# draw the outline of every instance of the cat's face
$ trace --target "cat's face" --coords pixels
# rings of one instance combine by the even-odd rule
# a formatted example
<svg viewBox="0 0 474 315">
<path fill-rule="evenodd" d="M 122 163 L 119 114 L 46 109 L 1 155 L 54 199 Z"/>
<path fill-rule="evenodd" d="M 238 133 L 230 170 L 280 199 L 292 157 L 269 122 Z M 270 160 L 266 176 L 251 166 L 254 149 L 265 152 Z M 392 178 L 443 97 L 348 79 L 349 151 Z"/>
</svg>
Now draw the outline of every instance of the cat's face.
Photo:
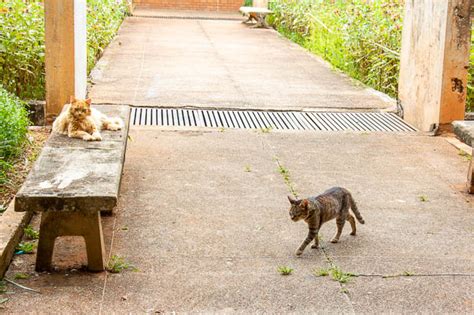
<svg viewBox="0 0 474 315">
<path fill-rule="evenodd" d="M 292 197 L 288 196 L 291 206 L 289 212 L 290 217 L 292 220 L 296 222 L 300 220 L 305 219 L 308 215 L 308 200 L 305 199 L 301 200 L 293 199 Z"/>
<path fill-rule="evenodd" d="M 69 110 L 70 114 L 75 118 L 79 120 L 84 120 L 86 117 L 91 115 L 91 111 L 90 107 L 91 101 L 90 99 L 82 100 L 76 99 L 73 97 L 71 97 L 70 104 L 71 104 Z"/>
</svg>

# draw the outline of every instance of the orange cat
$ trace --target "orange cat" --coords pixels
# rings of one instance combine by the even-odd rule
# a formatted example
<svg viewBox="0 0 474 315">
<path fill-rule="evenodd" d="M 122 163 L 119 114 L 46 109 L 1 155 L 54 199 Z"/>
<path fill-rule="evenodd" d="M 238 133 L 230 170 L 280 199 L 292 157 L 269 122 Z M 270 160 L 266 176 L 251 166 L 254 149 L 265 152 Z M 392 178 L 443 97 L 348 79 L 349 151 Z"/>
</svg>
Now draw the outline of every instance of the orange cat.
<svg viewBox="0 0 474 315">
<path fill-rule="evenodd" d="M 53 124 L 53 131 L 70 137 L 79 138 L 88 141 L 99 141 L 103 139 L 100 134 L 100 130 L 120 130 L 123 125 L 123 121 L 119 118 L 110 118 L 100 112 L 96 109 L 90 107 L 91 99 L 81 100 L 71 96 L 70 103 L 64 106 L 69 106 L 56 119 Z"/>
</svg>

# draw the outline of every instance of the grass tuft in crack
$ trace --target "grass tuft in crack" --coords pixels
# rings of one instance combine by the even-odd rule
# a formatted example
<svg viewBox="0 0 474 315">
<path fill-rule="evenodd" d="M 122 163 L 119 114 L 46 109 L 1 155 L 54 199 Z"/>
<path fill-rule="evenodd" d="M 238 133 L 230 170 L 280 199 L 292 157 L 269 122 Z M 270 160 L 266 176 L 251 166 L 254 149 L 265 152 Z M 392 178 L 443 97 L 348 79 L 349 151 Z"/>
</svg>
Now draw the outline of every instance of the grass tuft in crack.
<svg viewBox="0 0 474 315">
<path fill-rule="evenodd" d="M 331 276 L 333 280 L 337 281 L 342 284 L 349 282 L 352 278 L 352 277 L 356 276 L 355 274 L 351 273 L 344 272 L 341 268 L 337 266 L 334 266 L 330 268 L 330 270 Z"/>
<path fill-rule="evenodd" d="M 289 170 L 282 165 L 279 160 L 278 157 L 274 157 L 274 159 L 276 162 L 278 166 L 278 171 L 282 177 L 289 190 L 292 195 L 296 198 L 298 197 L 298 194 L 295 188 L 295 186 L 291 179 Z"/>
<path fill-rule="evenodd" d="M 110 259 L 108 264 L 107 267 L 107 271 L 108 271 L 112 273 L 119 273 L 125 270 L 139 271 L 138 270 L 138 269 L 126 261 L 124 258 L 117 255 L 113 255 Z"/>
<path fill-rule="evenodd" d="M 314 275 L 320 277 L 328 276 L 329 274 L 329 270 L 326 268 L 319 268 L 321 269 L 314 270 Z"/>
<path fill-rule="evenodd" d="M 22 242 L 16 247 L 16 251 L 19 252 L 21 252 L 26 254 L 30 254 L 33 253 L 34 249 L 36 248 L 36 244 L 32 242 Z"/>
<path fill-rule="evenodd" d="M 277 268 L 277 270 L 280 274 L 284 276 L 292 274 L 292 272 L 295 270 L 287 266 L 281 266 Z"/>
<path fill-rule="evenodd" d="M 31 225 L 29 225 L 25 228 L 24 229 L 24 233 L 27 238 L 31 240 L 35 240 L 39 238 L 39 232 L 34 229 Z"/>
</svg>

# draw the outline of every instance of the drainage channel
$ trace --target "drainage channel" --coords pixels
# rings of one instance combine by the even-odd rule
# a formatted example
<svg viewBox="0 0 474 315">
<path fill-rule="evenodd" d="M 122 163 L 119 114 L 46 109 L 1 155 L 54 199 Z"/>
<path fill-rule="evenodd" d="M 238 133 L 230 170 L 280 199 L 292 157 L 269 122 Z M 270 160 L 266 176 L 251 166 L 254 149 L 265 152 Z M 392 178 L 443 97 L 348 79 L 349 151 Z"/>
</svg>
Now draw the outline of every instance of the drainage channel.
<svg viewBox="0 0 474 315">
<path fill-rule="evenodd" d="M 382 112 L 302 112 L 280 111 L 257 111 L 189 109 L 133 107 L 131 114 L 131 124 L 137 126 L 155 126 L 221 128 L 250 129 L 263 129 L 270 128 L 278 130 L 301 130 L 324 131 L 348 131 L 371 132 L 413 132 L 418 131 L 406 123 L 395 114 Z"/>
</svg>

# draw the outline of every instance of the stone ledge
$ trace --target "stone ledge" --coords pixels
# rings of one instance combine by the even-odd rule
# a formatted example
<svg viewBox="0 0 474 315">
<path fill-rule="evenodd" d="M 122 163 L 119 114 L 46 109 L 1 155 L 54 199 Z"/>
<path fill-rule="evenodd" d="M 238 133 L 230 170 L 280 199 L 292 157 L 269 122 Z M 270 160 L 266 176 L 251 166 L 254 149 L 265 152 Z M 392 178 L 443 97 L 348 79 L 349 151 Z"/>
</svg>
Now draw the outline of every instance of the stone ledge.
<svg viewBox="0 0 474 315">
<path fill-rule="evenodd" d="M 23 228 L 27 226 L 32 216 L 32 212 L 24 212 L 20 213 L 14 211 L 14 206 L 15 200 L 12 200 L 8 208 L 0 217 L 0 279 L 3 277 L 9 266 L 11 260 L 14 254 L 15 248 L 23 235 Z"/>
<path fill-rule="evenodd" d="M 472 147 L 472 141 L 474 138 L 474 121 L 467 121 L 463 120 L 465 121 L 454 121 L 452 124 L 454 128 L 454 132 L 458 138 L 459 138 L 468 145 Z"/>
</svg>

